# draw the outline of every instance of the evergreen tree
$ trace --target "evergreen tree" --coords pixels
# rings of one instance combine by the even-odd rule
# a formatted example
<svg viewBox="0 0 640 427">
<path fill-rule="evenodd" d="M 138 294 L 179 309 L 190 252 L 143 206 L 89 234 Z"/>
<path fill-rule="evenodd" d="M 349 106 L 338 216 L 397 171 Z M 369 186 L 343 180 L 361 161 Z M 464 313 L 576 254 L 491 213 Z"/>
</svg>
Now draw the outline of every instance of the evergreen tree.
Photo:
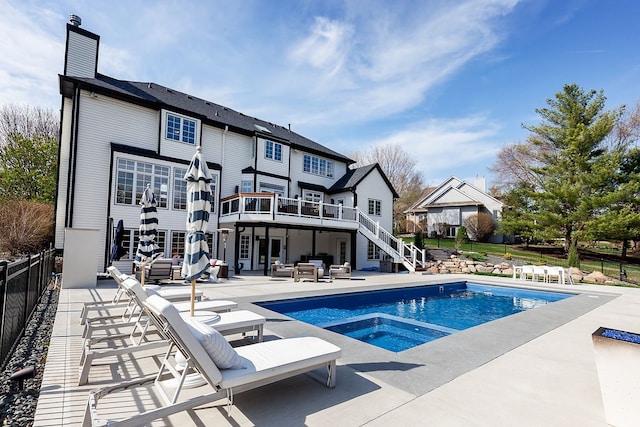
<svg viewBox="0 0 640 427">
<path fill-rule="evenodd" d="M 565 253 L 569 253 L 571 248 L 577 248 L 578 239 L 588 223 L 600 209 L 614 174 L 615 168 L 603 142 L 614 127 L 622 111 L 604 111 L 606 97 L 602 92 L 590 91 L 586 92 L 576 85 L 564 85 L 564 90 L 556 94 L 554 99 L 547 99 L 548 108 L 536 109 L 543 121 L 538 125 L 524 127 L 531 132 L 529 142 L 540 148 L 539 166 L 531 168 L 540 178 L 540 187 L 529 193 L 534 207 L 531 217 L 545 232 L 547 238 L 564 237 Z"/>
</svg>

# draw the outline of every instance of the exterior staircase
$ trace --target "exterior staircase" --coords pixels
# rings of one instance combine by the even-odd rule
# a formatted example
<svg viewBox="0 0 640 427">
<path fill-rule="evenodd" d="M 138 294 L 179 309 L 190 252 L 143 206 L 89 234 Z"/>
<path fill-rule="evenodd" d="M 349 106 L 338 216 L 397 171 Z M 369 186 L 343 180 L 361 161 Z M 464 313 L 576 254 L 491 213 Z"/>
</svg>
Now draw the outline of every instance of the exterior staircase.
<svg viewBox="0 0 640 427">
<path fill-rule="evenodd" d="M 365 214 L 358 210 L 357 216 L 359 226 L 358 231 L 369 240 L 378 246 L 384 252 L 392 258 L 393 262 L 402 264 L 408 271 L 413 272 L 424 269 L 427 259 L 427 254 L 426 250 L 417 248 L 413 243 L 407 244 L 401 239 L 398 239 Z"/>
</svg>

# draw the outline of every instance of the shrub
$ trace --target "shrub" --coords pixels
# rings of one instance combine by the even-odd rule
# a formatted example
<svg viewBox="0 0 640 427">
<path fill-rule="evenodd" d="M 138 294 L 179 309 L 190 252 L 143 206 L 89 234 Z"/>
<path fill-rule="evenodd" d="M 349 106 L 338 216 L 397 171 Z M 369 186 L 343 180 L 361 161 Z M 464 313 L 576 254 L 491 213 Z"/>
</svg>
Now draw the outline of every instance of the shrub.
<svg viewBox="0 0 640 427">
<path fill-rule="evenodd" d="M 417 231 L 414 236 L 414 244 L 417 248 L 422 249 L 424 248 L 424 245 L 422 233 L 421 231 Z"/>
<path fill-rule="evenodd" d="M 53 239 L 53 219 L 54 209 L 52 205 L 33 201 L 19 200 L 21 201 L 11 201 L 0 204 L 0 249 L 13 255 L 35 253 L 46 248 Z"/>
</svg>

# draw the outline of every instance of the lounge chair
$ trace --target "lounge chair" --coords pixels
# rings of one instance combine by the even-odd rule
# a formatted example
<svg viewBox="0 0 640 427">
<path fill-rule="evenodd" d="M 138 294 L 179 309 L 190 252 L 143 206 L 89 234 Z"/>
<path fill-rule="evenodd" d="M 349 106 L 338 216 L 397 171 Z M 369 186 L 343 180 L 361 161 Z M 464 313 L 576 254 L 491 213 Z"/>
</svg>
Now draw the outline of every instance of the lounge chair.
<svg viewBox="0 0 640 427">
<path fill-rule="evenodd" d="M 283 264 L 277 261 L 272 265 L 271 272 L 271 277 L 285 277 L 294 278 L 294 270 L 295 268 L 293 264 Z"/>
<path fill-rule="evenodd" d="M 95 320 L 99 318 L 106 320 L 120 317 L 131 309 L 132 301 L 127 299 L 121 300 L 124 291 L 122 288 L 122 281 L 133 278 L 122 273 L 115 267 L 112 266 L 107 269 L 118 285 L 118 289 L 116 293 L 118 297 L 118 302 L 97 301 L 84 303 L 80 316 L 80 323 L 85 324 L 90 312 L 98 312 L 98 314 L 92 317 Z M 191 289 L 184 288 L 180 289 L 165 289 L 156 285 L 145 285 L 144 288 L 149 294 L 156 294 L 172 302 L 190 301 L 191 297 Z M 196 299 L 201 300 L 204 294 L 201 290 L 196 290 Z M 112 312 L 114 309 L 117 313 Z"/>
<path fill-rule="evenodd" d="M 329 275 L 331 280 L 338 278 L 346 278 L 351 279 L 351 268 L 350 263 L 346 262 L 342 265 L 331 265 L 329 268 Z"/>
<path fill-rule="evenodd" d="M 121 334 L 109 335 L 95 338 L 90 336 L 85 339 L 80 361 L 79 385 L 86 384 L 93 360 L 106 357 L 117 356 L 156 349 L 166 348 L 168 344 L 163 337 L 153 340 L 149 340 L 149 329 L 150 323 L 142 310 L 133 324 L 129 334 Z M 247 310 L 237 310 L 239 311 L 217 313 L 208 311 L 195 311 L 195 318 L 201 319 L 203 323 L 213 327 L 223 335 L 238 333 L 256 332 L 256 341 L 261 342 L 263 338 L 263 327 L 266 321 L 265 317 Z M 127 279 L 123 284 L 127 288 L 130 298 L 142 306 L 148 297 L 138 282 L 133 279 Z M 172 304 L 174 308 L 185 318 L 190 318 L 190 304 L 185 304 L 184 311 L 180 311 L 181 305 Z M 99 343 L 107 343 L 114 344 L 114 342 L 122 343 L 120 346 L 96 349 L 95 345 Z"/>
<path fill-rule="evenodd" d="M 336 361 L 341 355 L 341 348 L 317 337 L 287 338 L 244 346 L 234 349 L 213 329 L 194 321 L 188 323 L 170 303 L 158 296 L 151 296 L 145 302 L 145 306 L 159 329 L 165 333 L 170 345 L 157 375 L 133 380 L 91 391 L 89 395 L 83 423 L 84 426 L 94 426 L 106 422 L 98 413 L 98 403 L 113 393 L 147 386 L 158 392 L 161 405 L 120 420 L 109 420 L 109 425 L 127 425 L 131 426 L 147 424 L 156 419 L 226 398 L 231 406 L 235 394 L 303 373 L 313 374 L 313 370 L 325 367 L 327 376 L 321 380 L 329 387 L 334 387 L 336 379 Z M 184 382 L 194 371 L 202 375 L 209 390 L 203 390 L 195 396 L 180 399 Z M 174 354 L 178 349 L 186 359 L 186 365 L 177 379 Z M 165 381 L 166 373 L 174 374 Z"/>
</svg>

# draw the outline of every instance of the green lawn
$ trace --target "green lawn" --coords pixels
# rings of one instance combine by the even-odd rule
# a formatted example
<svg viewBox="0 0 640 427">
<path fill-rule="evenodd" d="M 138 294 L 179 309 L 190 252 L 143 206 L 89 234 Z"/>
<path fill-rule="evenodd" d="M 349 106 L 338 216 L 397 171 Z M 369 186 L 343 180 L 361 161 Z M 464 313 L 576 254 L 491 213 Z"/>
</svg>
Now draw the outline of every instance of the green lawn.
<svg viewBox="0 0 640 427">
<path fill-rule="evenodd" d="M 511 254 L 511 260 L 504 259 L 506 263 L 516 261 L 523 264 L 544 264 L 568 267 L 566 258 L 550 254 L 552 253 L 560 253 L 560 248 L 547 246 L 531 246 L 526 249 L 518 245 L 469 242 L 461 245 L 460 249 L 464 252 L 476 252 L 482 255 L 490 255 L 504 258 L 505 253 Z M 628 279 L 636 283 L 640 283 L 640 266 L 636 264 L 621 263 L 604 259 L 598 260 L 589 260 L 581 259 L 580 268 L 587 271 L 599 271 L 608 276 L 619 279 L 621 267 L 626 271 Z M 423 239 L 426 248 L 442 248 L 455 249 L 455 241 L 451 239 Z M 598 258 L 600 252 L 596 248 L 593 252 L 593 258 Z M 413 242 L 413 237 L 405 238 L 405 242 Z M 474 260 L 479 258 L 473 255 Z"/>
</svg>

